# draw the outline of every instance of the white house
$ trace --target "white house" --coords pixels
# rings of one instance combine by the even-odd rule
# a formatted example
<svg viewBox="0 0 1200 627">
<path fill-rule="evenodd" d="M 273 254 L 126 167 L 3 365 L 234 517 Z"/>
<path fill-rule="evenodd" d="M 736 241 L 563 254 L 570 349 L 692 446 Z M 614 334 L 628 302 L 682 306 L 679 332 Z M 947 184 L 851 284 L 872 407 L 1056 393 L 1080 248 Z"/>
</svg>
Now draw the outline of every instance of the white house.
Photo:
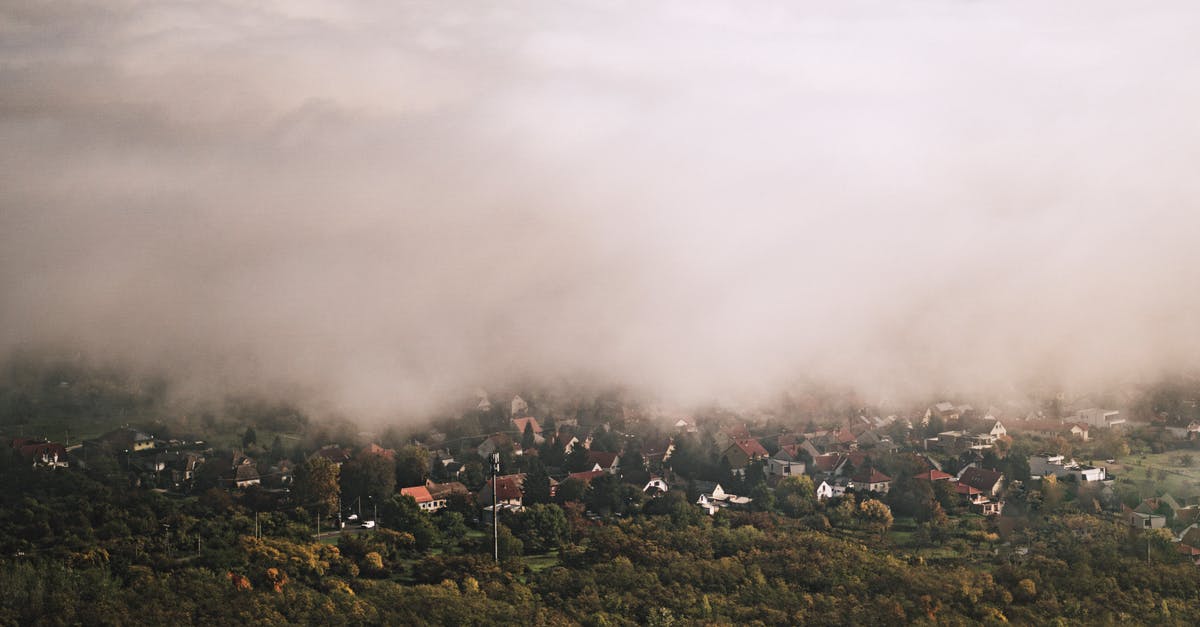
<svg viewBox="0 0 1200 627">
<path fill-rule="evenodd" d="M 844 496 L 849 482 L 844 478 L 830 478 L 822 481 L 817 487 L 816 492 L 816 497 L 819 502 L 836 496 Z"/>
<path fill-rule="evenodd" d="M 669 491 L 669 486 L 662 477 L 652 476 L 643 489 L 643 492 L 652 493 L 656 490 L 659 493 L 664 493 Z"/>
</svg>

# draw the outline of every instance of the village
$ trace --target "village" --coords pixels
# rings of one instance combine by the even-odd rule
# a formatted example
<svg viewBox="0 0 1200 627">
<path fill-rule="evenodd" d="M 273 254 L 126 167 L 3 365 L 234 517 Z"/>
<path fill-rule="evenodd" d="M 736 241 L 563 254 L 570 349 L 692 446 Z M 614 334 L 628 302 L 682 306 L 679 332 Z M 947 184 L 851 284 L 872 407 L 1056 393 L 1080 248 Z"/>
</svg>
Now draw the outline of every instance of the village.
<svg viewBox="0 0 1200 627">
<path fill-rule="evenodd" d="M 1186 476 L 1200 433 L 1200 421 L 1178 426 L 1132 422 L 1119 411 L 1085 407 L 1052 419 L 1039 410 L 1022 414 L 940 401 L 910 416 L 861 414 L 836 423 L 793 425 L 726 412 L 698 419 L 690 414 L 622 409 L 619 419 L 585 420 L 539 411 L 519 395 L 495 405 L 481 392 L 469 424 L 492 427 L 490 434 L 451 437 L 435 428 L 414 431 L 409 439 L 388 449 L 377 439 L 325 443 L 312 450 L 284 449 L 278 436 L 270 446 L 259 444 L 253 426 L 241 431 L 241 447 L 220 451 L 200 440 L 163 439 L 129 426 L 72 445 L 22 436 L 8 441 L 14 453 L 33 467 L 65 471 L 109 463 L 127 478 L 130 487 L 183 496 L 224 491 L 262 511 L 314 511 L 314 536 L 398 524 L 380 517 L 380 508 L 395 496 L 431 517 L 444 510 L 458 511 L 467 525 L 486 531 L 495 511 L 508 519 L 535 504 L 571 505 L 596 524 L 654 509 L 654 500 L 681 495 L 698 511 L 710 517 L 728 511 L 783 511 L 827 522 L 843 502 L 858 510 L 867 499 L 884 504 L 891 520 L 933 525 L 950 517 L 977 516 L 996 529 L 1069 501 L 1078 511 L 1118 521 L 1132 530 L 1168 530 L 1178 553 L 1200 564 L 1200 484 L 1167 480 Z M 322 486 L 313 465 L 333 469 L 333 479 Z M 1145 462 L 1147 452 L 1160 462 Z"/>
</svg>

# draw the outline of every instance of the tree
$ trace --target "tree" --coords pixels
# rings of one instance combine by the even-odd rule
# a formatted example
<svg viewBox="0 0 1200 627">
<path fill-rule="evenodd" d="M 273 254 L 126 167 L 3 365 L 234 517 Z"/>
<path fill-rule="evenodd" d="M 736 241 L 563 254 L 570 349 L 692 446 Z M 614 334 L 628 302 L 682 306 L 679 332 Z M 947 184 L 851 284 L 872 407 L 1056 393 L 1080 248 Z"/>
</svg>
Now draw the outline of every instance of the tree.
<svg viewBox="0 0 1200 627">
<path fill-rule="evenodd" d="M 550 478 L 540 460 L 535 458 L 530 460 L 528 472 L 522 485 L 523 497 L 523 503 L 527 505 L 548 503 L 552 501 L 550 494 Z"/>
<path fill-rule="evenodd" d="M 396 494 L 384 502 L 381 508 L 382 524 L 389 528 L 413 534 L 418 551 L 426 551 L 439 541 L 438 531 L 426 513 L 422 511 L 412 497 L 404 495 Z"/>
<path fill-rule="evenodd" d="M 882 539 L 885 533 L 889 530 L 893 523 L 893 517 L 890 508 L 881 501 L 874 499 L 865 499 L 859 506 L 859 519 L 869 528 L 877 531 Z"/>
<path fill-rule="evenodd" d="M 522 435 L 521 446 L 523 450 L 532 450 L 536 445 L 536 437 L 532 425 L 532 421 L 527 421 Z"/>
<path fill-rule="evenodd" d="M 620 483 L 619 479 L 614 475 L 605 473 L 592 479 L 584 496 L 584 502 L 591 511 L 603 514 L 620 513 L 623 509 L 618 490 Z"/>
<path fill-rule="evenodd" d="M 315 454 L 295 470 L 293 496 L 298 505 L 328 515 L 336 511 L 340 495 L 339 474 L 339 467 L 327 458 Z"/>
<path fill-rule="evenodd" d="M 567 519 L 562 509 L 554 504 L 538 504 L 527 508 L 522 512 L 512 517 L 509 522 L 515 535 L 524 543 L 525 549 L 532 553 L 541 553 L 559 548 L 566 539 L 570 531 Z"/>
<path fill-rule="evenodd" d="M 404 487 L 424 485 L 428 477 L 428 470 L 430 466 L 429 454 L 427 450 L 420 447 L 409 445 L 398 450 L 395 457 L 395 467 L 396 479 L 395 484 Z"/>
<path fill-rule="evenodd" d="M 776 487 L 775 496 L 779 507 L 786 515 L 797 518 L 810 514 L 814 510 L 815 496 L 815 489 L 812 479 L 805 475 L 794 475 L 781 479 Z"/>
<path fill-rule="evenodd" d="M 341 474 L 341 487 L 345 500 L 364 499 L 372 498 L 381 503 L 396 491 L 396 475 L 394 462 L 383 455 L 365 453 L 361 453 L 342 467 Z"/>
<path fill-rule="evenodd" d="M 576 442 L 571 448 L 566 460 L 566 465 L 568 472 L 583 472 L 591 469 L 588 464 L 588 449 L 584 448 L 581 443 Z"/>
<path fill-rule="evenodd" d="M 243 435 L 242 442 L 243 448 L 248 448 L 257 443 L 257 436 L 254 428 L 250 425 L 245 431 Z"/>
<path fill-rule="evenodd" d="M 557 492 L 557 500 L 561 503 L 576 501 L 582 501 L 588 487 L 582 480 L 575 478 L 570 478 L 559 484 Z"/>
</svg>

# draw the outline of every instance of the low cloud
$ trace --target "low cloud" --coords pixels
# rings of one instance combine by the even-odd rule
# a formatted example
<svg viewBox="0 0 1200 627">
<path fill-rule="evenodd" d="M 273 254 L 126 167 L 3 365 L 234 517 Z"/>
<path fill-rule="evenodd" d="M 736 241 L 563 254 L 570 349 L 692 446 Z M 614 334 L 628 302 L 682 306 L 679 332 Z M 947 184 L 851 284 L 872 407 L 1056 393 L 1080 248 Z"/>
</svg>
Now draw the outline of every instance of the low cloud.
<svg viewBox="0 0 1200 627">
<path fill-rule="evenodd" d="M 1134 379 L 1195 367 L 1200 342 L 1197 154 L 1199 150 L 1200 11 L 1192 4 L 974 2 L 718 3 L 533 2 L 520 4 L 167 2 L 152 5 L 118 2 L 16 3 L 0 12 L 0 350 L 56 344 L 177 370 L 222 385 L 298 388 L 339 409 L 373 415 L 426 407 L 451 393 L 514 378 L 581 378 L 630 383 L 680 399 L 769 393 L 802 379 L 835 380 L 884 396 L 948 389 L 998 390 L 1035 383 L 1085 385 Z"/>
</svg>

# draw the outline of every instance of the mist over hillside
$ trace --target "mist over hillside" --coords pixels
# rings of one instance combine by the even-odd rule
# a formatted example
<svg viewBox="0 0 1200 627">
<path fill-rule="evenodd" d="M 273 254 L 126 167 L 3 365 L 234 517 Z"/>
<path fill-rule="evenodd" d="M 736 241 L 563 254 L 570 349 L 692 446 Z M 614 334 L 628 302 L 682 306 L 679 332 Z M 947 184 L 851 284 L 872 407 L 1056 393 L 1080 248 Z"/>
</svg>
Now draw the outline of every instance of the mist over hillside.
<svg viewBox="0 0 1200 627">
<path fill-rule="evenodd" d="M 1102 387 L 1196 369 L 1200 346 L 1195 158 L 1200 148 L 1200 86 L 1200 15 L 1191 3 L 1075 3 L 859 2 L 816 4 L 534 2 L 512 7 L 441 4 L 175 2 L 148 7 L 119 2 L 0 6 L 0 320 L 0 351 L 55 349 L 167 371 L 198 389 L 269 389 L 363 416 L 426 411 L 475 387 L 533 380 L 623 383 L 680 401 L 765 397 L 808 380 L 851 386 L 872 399 L 920 398 L 947 389 L 1002 395 L 1036 387 Z"/>
</svg>

